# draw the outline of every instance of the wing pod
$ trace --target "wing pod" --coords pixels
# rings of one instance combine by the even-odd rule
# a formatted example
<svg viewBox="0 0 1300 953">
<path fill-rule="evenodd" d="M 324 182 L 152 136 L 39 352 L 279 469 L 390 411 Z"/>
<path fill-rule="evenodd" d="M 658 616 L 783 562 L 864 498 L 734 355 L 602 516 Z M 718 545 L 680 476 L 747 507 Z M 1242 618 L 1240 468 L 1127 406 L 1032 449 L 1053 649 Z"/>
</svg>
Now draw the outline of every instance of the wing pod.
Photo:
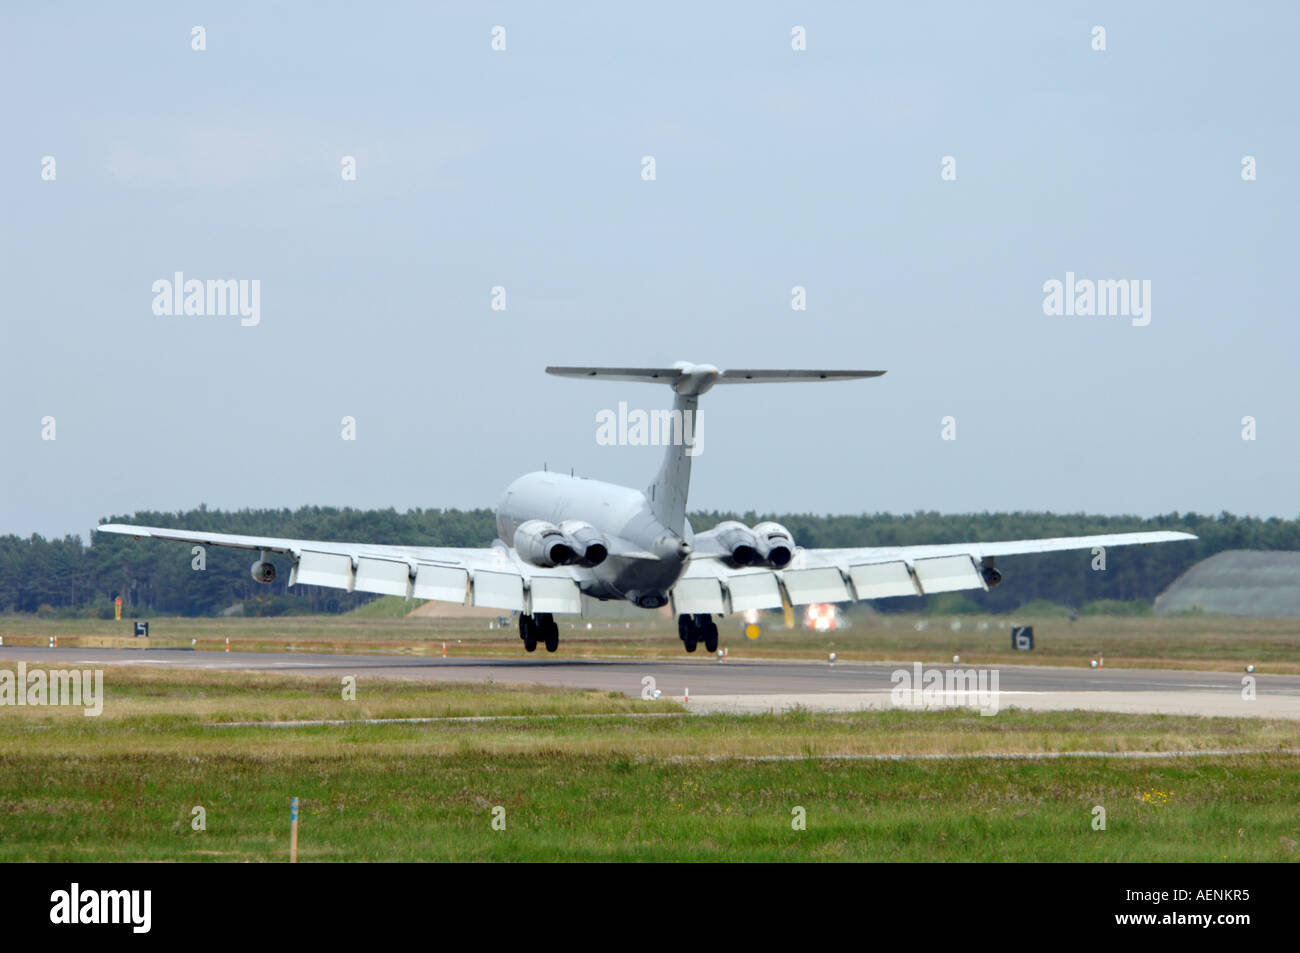
<svg viewBox="0 0 1300 953">
<path fill-rule="evenodd" d="M 276 569 L 273 564 L 263 559 L 259 559 L 250 566 L 250 572 L 253 579 L 259 583 L 266 584 L 272 582 L 276 577 Z"/>
</svg>

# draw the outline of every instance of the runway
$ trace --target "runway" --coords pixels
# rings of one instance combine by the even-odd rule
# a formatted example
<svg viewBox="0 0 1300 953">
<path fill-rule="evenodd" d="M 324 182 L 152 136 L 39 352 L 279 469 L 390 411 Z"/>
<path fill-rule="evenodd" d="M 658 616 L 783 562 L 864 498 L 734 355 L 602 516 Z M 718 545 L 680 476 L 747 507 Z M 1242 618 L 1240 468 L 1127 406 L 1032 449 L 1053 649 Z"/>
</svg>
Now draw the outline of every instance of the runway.
<svg viewBox="0 0 1300 953">
<path fill-rule="evenodd" d="M 914 662 L 871 663 L 748 660 L 720 662 L 708 658 L 672 660 L 567 660 L 561 657 L 490 658 L 486 657 L 441 658 L 286 652 L 219 652 L 166 649 L 113 649 L 0 646 L 0 662 L 24 660 L 52 668 L 140 665 L 232 671 L 252 671 L 339 677 L 421 679 L 437 681 L 510 684 L 541 684 L 618 692 L 639 697 L 647 687 L 680 701 L 688 694 L 690 711 L 765 712 L 801 707 L 822 712 L 905 707 L 937 707 L 956 704 L 985 709 L 1088 710 L 1300 719 L 1300 676 L 1254 674 L 1254 697 L 1244 690 L 1245 673 L 1167 670 L 1093 669 L 1038 666 L 1002 666 L 986 669 L 983 695 L 952 693 L 899 699 L 894 691 L 900 670 L 915 678 Z M 926 665 L 922 673 L 941 672 L 972 667 Z"/>
</svg>

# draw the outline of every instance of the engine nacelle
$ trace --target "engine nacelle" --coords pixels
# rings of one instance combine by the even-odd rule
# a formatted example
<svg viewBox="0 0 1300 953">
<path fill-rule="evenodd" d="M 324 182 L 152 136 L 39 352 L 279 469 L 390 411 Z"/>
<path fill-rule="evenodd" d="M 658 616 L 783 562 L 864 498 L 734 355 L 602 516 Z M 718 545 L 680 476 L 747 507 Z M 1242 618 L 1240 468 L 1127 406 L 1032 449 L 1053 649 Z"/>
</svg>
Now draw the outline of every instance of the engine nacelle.
<svg viewBox="0 0 1300 953">
<path fill-rule="evenodd" d="M 578 561 L 573 542 L 554 524 L 540 520 L 528 520 L 519 525 L 514 535 L 513 546 L 522 559 L 539 567 L 548 568 L 560 565 L 568 565 Z"/>
<path fill-rule="evenodd" d="M 593 567 L 603 562 L 608 555 L 609 549 L 608 539 L 591 524 L 577 520 L 569 520 L 560 524 L 559 528 L 563 535 L 570 541 L 571 547 L 580 564 L 587 567 Z"/>
<path fill-rule="evenodd" d="M 739 566 L 751 566 L 760 565 L 764 560 L 760 554 L 758 541 L 753 531 L 737 521 L 726 521 L 721 523 L 712 531 L 719 544 L 730 554 L 731 560 Z"/>
<path fill-rule="evenodd" d="M 762 559 L 774 568 L 780 569 L 791 563 L 795 550 L 795 545 L 791 534 L 783 525 L 770 521 L 766 521 L 756 525 L 752 530 L 757 542 L 758 552 Z"/>
<path fill-rule="evenodd" d="M 262 560 L 258 560 L 251 565 L 250 570 L 252 577 L 256 582 L 264 584 L 272 582 L 276 577 L 276 571 L 275 567 L 272 563 Z"/>
</svg>

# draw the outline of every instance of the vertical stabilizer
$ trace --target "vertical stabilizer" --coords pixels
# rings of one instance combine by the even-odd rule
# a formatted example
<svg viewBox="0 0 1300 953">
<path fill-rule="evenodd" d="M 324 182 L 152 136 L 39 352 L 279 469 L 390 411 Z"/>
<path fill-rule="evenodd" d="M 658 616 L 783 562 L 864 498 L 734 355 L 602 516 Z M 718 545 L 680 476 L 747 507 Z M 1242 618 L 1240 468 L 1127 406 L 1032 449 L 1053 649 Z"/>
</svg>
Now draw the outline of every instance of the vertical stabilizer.
<svg viewBox="0 0 1300 953">
<path fill-rule="evenodd" d="M 652 514 L 667 529 L 679 535 L 684 534 L 692 458 L 702 450 L 702 421 L 698 409 L 699 397 L 717 384 L 739 384 L 848 380 L 880 376 L 884 371 L 864 370 L 743 369 L 721 371 L 713 365 L 679 362 L 670 368 L 622 368 L 579 366 L 552 366 L 546 368 L 547 373 L 571 378 L 662 383 L 672 386 L 675 396 L 673 410 L 665 423 L 661 410 L 656 432 L 666 447 L 664 460 L 653 482 L 645 492 Z"/>
<path fill-rule="evenodd" d="M 667 444 L 662 464 L 654 480 L 646 491 L 651 510 L 657 521 L 676 534 L 683 535 L 691 471 L 692 458 L 700 447 L 701 430 L 697 396 L 676 393 L 672 413 L 667 426 L 662 428 Z"/>
</svg>

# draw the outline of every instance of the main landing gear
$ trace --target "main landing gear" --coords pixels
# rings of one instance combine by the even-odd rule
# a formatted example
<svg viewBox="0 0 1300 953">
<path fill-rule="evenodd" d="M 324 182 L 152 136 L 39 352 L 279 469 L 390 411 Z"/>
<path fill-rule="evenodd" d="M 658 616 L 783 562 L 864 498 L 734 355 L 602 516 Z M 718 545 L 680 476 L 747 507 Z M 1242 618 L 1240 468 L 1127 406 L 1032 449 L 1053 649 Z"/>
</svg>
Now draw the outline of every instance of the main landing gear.
<svg viewBox="0 0 1300 953">
<path fill-rule="evenodd" d="M 683 641 L 687 653 L 693 653 L 700 642 L 704 643 L 706 650 L 710 653 L 716 653 L 718 646 L 718 629 L 716 623 L 709 614 L 688 615 L 684 614 L 678 617 L 679 638 Z"/>
<path fill-rule="evenodd" d="M 559 638 L 558 626 L 551 613 L 538 613 L 534 615 L 520 614 L 519 621 L 519 633 L 527 652 L 534 652 L 539 641 L 544 643 L 547 651 L 553 653 L 558 650 Z"/>
</svg>

